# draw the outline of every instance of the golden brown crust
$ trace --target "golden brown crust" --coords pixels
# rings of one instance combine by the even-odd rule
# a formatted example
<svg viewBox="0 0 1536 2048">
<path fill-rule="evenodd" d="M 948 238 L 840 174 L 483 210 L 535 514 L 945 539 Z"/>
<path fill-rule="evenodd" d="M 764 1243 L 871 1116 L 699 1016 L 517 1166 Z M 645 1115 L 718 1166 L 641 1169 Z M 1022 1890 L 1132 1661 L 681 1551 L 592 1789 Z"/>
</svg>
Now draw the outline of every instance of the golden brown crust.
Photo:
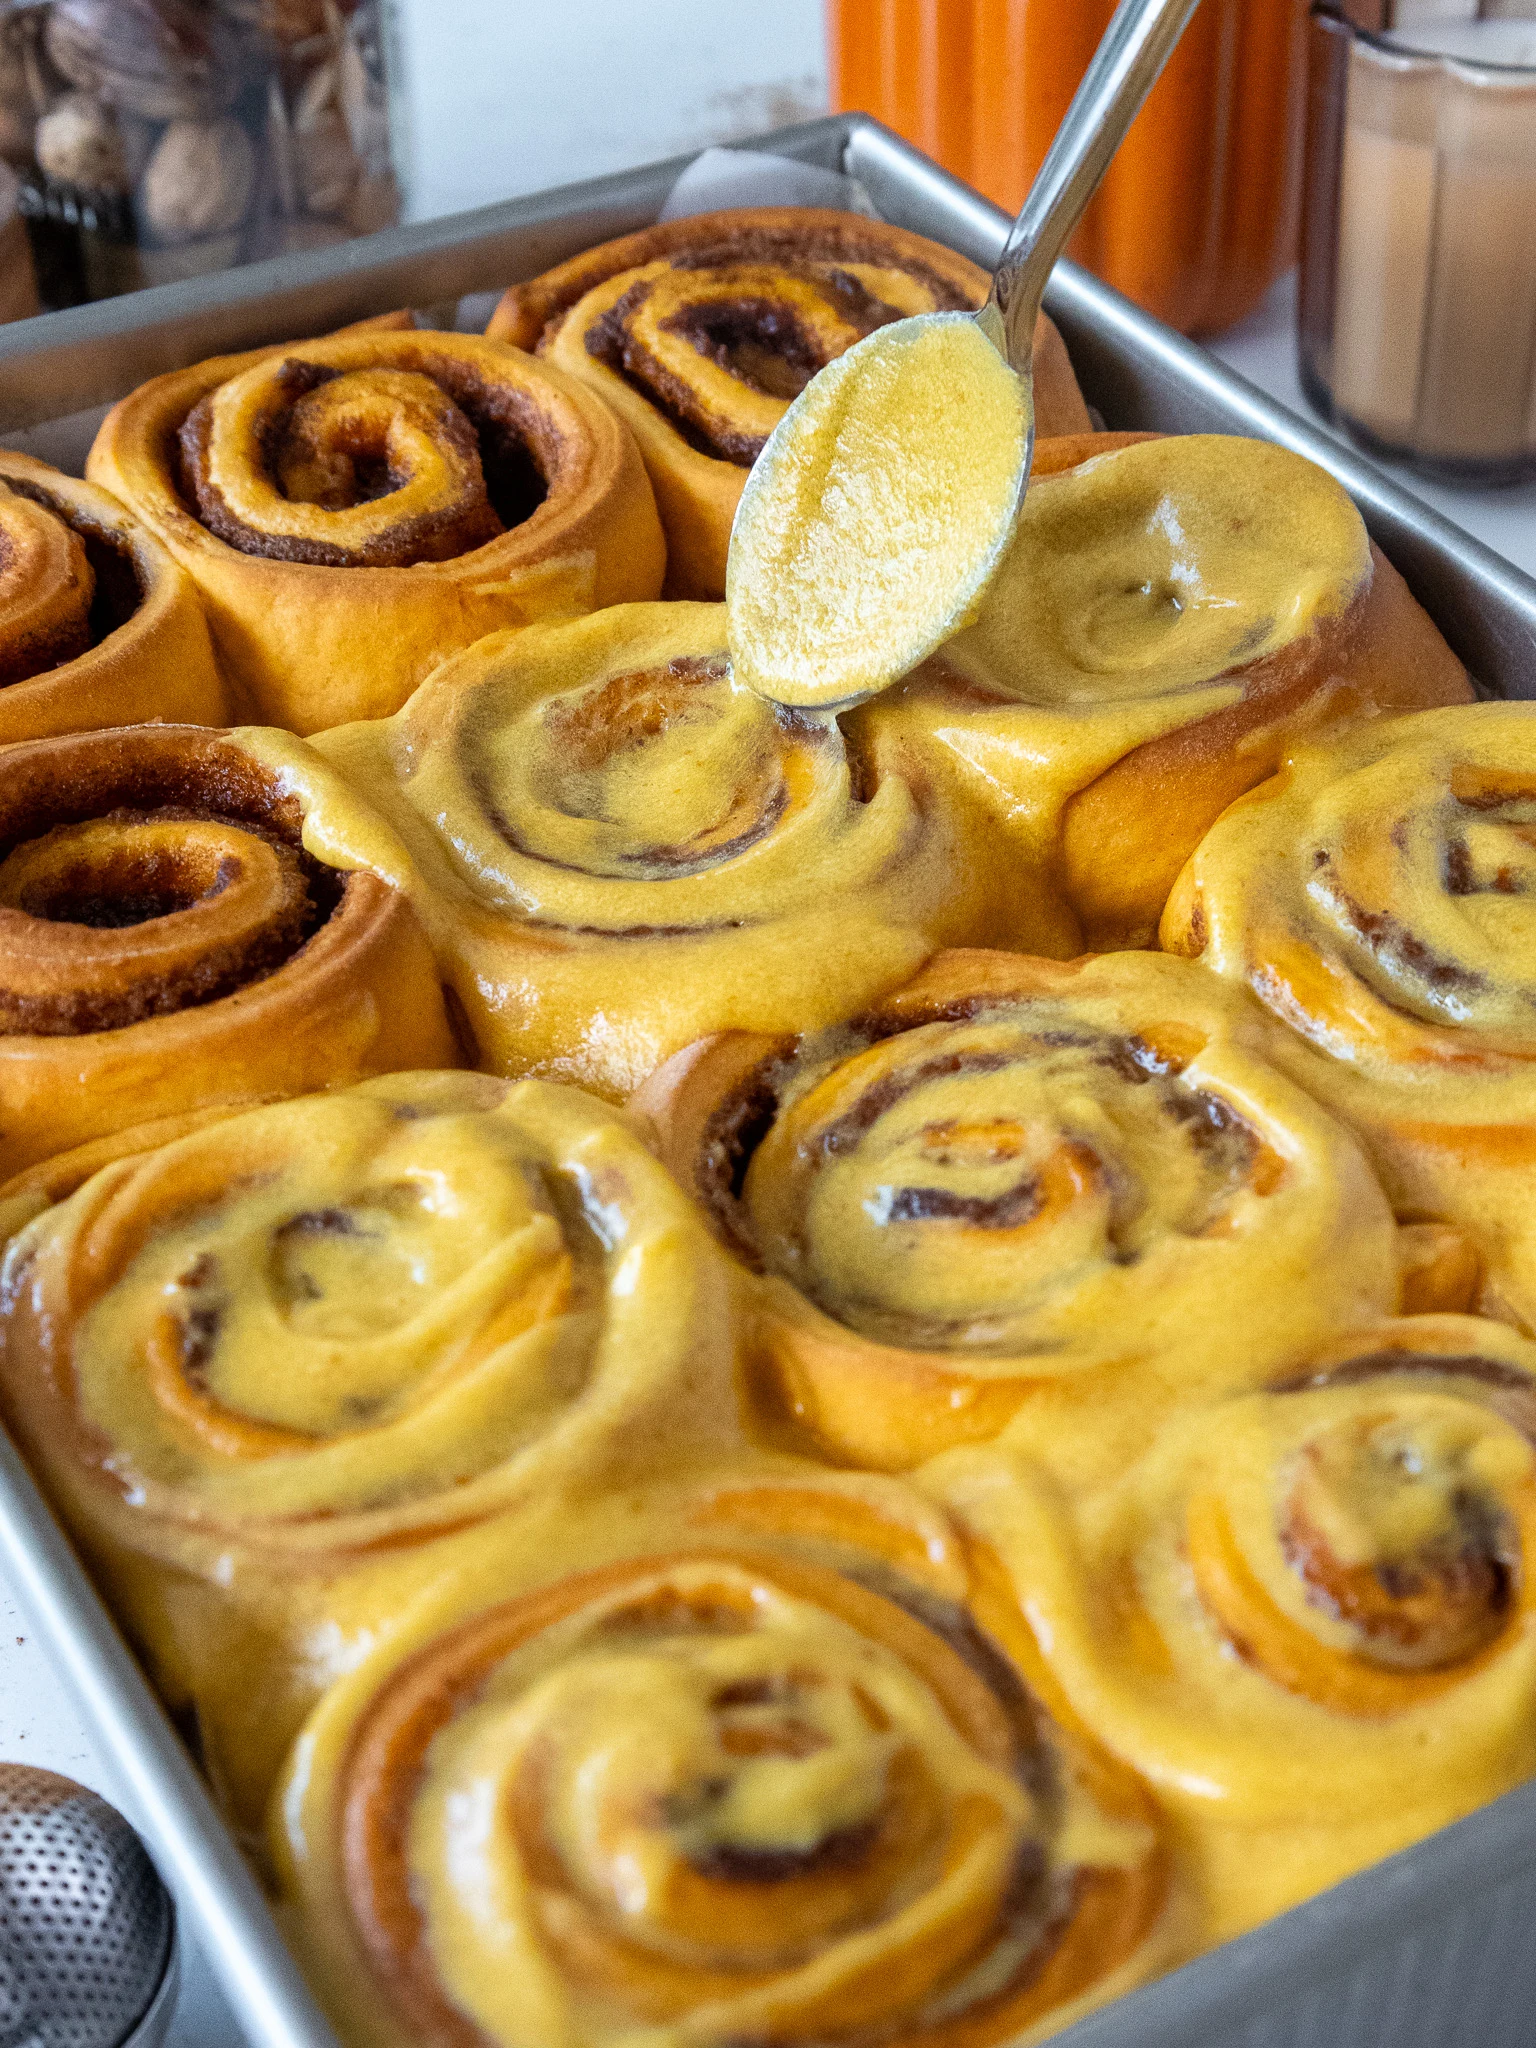
<svg viewBox="0 0 1536 2048">
<path fill-rule="evenodd" d="M 715 598 L 723 593 L 728 535 L 745 476 L 786 406 L 816 371 L 879 325 L 907 314 L 980 307 L 989 288 L 987 274 L 956 253 L 911 232 L 856 215 L 813 209 L 735 209 L 668 222 L 591 250 L 504 295 L 487 332 L 531 348 L 588 382 L 627 420 L 641 446 L 669 536 L 668 596 Z M 1041 433 L 1062 434 L 1088 429 L 1089 418 L 1059 334 L 1043 316 L 1036 337 L 1034 397 Z"/>
<path fill-rule="evenodd" d="M 93 479 L 109 484 L 158 535 L 199 584 L 223 664 L 247 712 L 302 733 L 394 711 L 443 656 L 496 629 L 656 595 L 665 549 L 644 469 L 626 427 L 575 381 L 483 338 L 374 327 L 212 361 L 151 381 L 112 410 L 87 465 Z"/>
<path fill-rule="evenodd" d="M 0 1164 L 7 1173 L 128 1125 L 226 1103 L 308 1091 L 403 1066 L 453 1066 L 457 1058 L 429 945 L 406 901 L 372 874 L 339 874 L 303 852 L 298 803 L 221 733 L 185 726 L 148 726 L 25 744 L 7 753 L 0 797 L 0 933 L 5 943 L 0 995 Z"/>
<path fill-rule="evenodd" d="M 0 745 L 156 719 L 217 725 L 228 716 L 227 693 L 218 672 L 196 587 L 154 535 L 110 494 L 18 452 L 0 450 Z"/>
</svg>

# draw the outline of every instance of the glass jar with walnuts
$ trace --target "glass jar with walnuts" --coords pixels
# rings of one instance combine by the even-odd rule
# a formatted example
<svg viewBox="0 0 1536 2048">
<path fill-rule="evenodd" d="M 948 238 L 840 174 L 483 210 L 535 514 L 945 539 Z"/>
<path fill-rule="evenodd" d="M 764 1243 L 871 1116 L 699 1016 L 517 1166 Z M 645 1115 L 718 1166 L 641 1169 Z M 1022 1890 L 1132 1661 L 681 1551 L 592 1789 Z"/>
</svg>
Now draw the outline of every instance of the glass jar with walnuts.
<svg viewBox="0 0 1536 2048">
<path fill-rule="evenodd" d="M 69 304 L 346 239 L 393 223 L 400 206 L 391 167 L 378 0 L 12 0 L 0 15 L 0 153 L 18 172 L 43 302 Z"/>
</svg>

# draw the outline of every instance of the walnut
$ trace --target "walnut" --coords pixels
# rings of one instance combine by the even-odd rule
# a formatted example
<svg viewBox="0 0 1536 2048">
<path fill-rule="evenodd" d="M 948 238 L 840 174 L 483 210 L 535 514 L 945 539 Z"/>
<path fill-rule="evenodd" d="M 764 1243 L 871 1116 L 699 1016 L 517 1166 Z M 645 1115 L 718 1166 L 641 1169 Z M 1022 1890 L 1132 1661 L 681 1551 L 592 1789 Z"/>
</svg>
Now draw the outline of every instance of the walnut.
<svg viewBox="0 0 1536 2048">
<path fill-rule="evenodd" d="M 338 216 L 346 206 L 356 186 L 360 168 L 351 145 L 346 125 L 339 112 L 333 111 L 317 118 L 309 128 L 294 130 L 295 167 L 301 204 L 306 212 L 324 216 Z"/>
<path fill-rule="evenodd" d="M 46 50 L 59 71 L 74 85 L 109 104 L 155 121 L 207 117 L 231 102 L 240 85 L 238 70 L 223 39 L 216 37 L 208 12 L 190 0 L 54 0 L 46 33 Z"/>
<path fill-rule="evenodd" d="M 151 157 L 139 188 L 137 204 L 141 222 L 158 242 L 176 245 L 226 233 L 243 221 L 255 186 L 256 153 L 243 127 L 230 117 L 209 122 L 175 121 L 167 125 Z"/>
<path fill-rule="evenodd" d="M 34 140 L 35 158 L 45 174 L 61 182 L 96 191 L 126 193 L 133 184 L 124 135 L 112 110 L 80 92 L 70 92 L 37 123 Z"/>
</svg>

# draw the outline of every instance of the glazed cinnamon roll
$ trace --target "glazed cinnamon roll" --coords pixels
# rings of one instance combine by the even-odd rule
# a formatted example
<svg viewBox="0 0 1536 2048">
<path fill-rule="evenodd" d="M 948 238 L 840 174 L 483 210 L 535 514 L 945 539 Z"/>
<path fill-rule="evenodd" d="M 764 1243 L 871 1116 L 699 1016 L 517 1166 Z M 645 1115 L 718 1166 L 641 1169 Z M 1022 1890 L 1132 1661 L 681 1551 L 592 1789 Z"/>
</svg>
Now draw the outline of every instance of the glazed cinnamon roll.
<svg viewBox="0 0 1536 2048">
<path fill-rule="evenodd" d="M 597 247 L 505 293 L 487 333 L 531 350 L 590 385 L 629 424 L 644 455 L 668 536 L 668 596 L 714 599 L 723 596 L 730 527 L 746 475 L 788 404 L 820 368 L 882 324 L 917 313 L 980 307 L 990 286 L 986 273 L 950 250 L 905 230 L 856 215 L 799 208 L 735 209 L 672 221 Z M 1090 421 L 1058 333 L 1042 315 L 1035 341 L 1035 404 L 1042 434 L 1085 431 Z"/>
<path fill-rule="evenodd" d="M 458 1056 L 429 942 L 405 898 L 371 873 L 341 873 L 305 850 L 298 802 L 226 733 L 166 724 L 32 742 L 8 750 L 0 780 L 0 1176 L 126 1125 L 201 1107 L 321 1088 L 399 1067 L 456 1065 Z"/>
<path fill-rule="evenodd" d="M 996 823 L 1004 858 L 1030 874 L 1029 930 L 1013 941 L 1056 956 L 1149 943 L 1178 868 L 1225 805 L 1270 774 L 1298 737 L 1377 713 L 1468 700 L 1467 677 L 1396 571 L 1371 544 L 1354 505 L 1327 472 L 1272 444 L 1227 437 L 1103 435 L 1039 443 L 1016 537 L 973 625 L 909 680 L 849 720 L 863 745 L 918 755 Z"/>
<path fill-rule="evenodd" d="M 1065 965 L 1006 953 L 948 952 L 839 1038 L 790 1040 L 740 1032 L 708 1039 L 669 1062 L 635 1098 L 663 1157 L 757 1277 L 753 1345 L 766 1427 L 786 1426 L 836 1462 L 892 1470 L 912 1467 L 947 1446 L 1009 1435 L 1074 1483 L 1125 1463 L 1161 1413 L 1240 1384 L 1352 1317 L 1396 1309 L 1400 1284 L 1390 1209 L 1353 1139 L 1262 1058 L 1263 1021 L 1180 963 L 1155 955 L 1101 956 Z"/>
<path fill-rule="evenodd" d="M 295 1720 L 423 1578 L 443 1570 L 457 1534 L 574 1485 L 638 1467 L 650 1437 L 682 1457 L 691 1431 L 680 1400 L 697 1405 L 696 1439 L 727 1433 L 733 1408 L 728 1268 L 680 1193 L 615 1114 L 575 1092 L 467 1074 L 417 1072 L 248 1111 L 111 1163 L 12 1240 L 0 1285 L 0 1376 L 6 1420 L 100 1574 L 237 1817 L 254 1818 Z"/>
<path fill-rule="evenodd" d="M 569 1514 L 558 1542 L 564 1577 L 543 1557 L 492 1546 L 478 1570 L 423 1602 L 362 1666 L 336 1684 L 307 1728 L 273 1812 L 282 1917 L 344 2041 L 361 2044 L 698 2042 L 887 2040 L 936 2047 L 1034 2040 L 1142 1977 L 1169 1957 L 1169 1866 L 1156 1811 L 1142 1786 L 1035 1695 L 1015 1655 L 1033 1648 L 1000 1574 L 975 1570 L 944 1519 L 925 1507 L 858 1514 L 852 1493 L 780 1485 L 651 1507 L 630 1532 L 657 1547 L 620 1555 Z"/>
<path fill-rule="evenodd" d="M 204 724 L 221 724 L 229 709 L 195 587 L 158 539 L 108 494 L 20 453 L 0 449 L 0 744 L 158 719 Z"/>
<path fill-rule="evenodd" d="M 1486 703 L 1393 721 L 1293 755 L 1282 774 L 1224 814 L 1195 853 L 1172 894 L 1162 926 L 1163 945 L 1250 989 L 1279 1023 L 1273 1056 L 1362 1135 L 1401 1215 L 1458 1226 L 1470 1236 L 1485 1265 L 1484 1309 L 1536 1329 L 1536 981 L 1530 908 L 1536 804 L 1536 711 L 1522 703 Z"/>
<path fill-rule="evenodd" d="M 679 605 L 616 608 L 588 619 L 491 638 L 442 668 L 395 720 L 335 730 L 314 745 L 398 834 L 396 856 L 372 851 L 363 822 L 353 860 L 373 860 L 412 894 L 433 935 L 484 1065 L 504 1073 L 542 1072 L 619 1096 L 701 1032 L 728 1026 L 776 1030 L 831 1024 L 910 975 L 944 935 L 972 930 L 1002 878 L 971 858 L 919 781 L 894 773 L 866 781 L 831 714 L 780 711 L 730 679 L 723 608 Z"/>
<path fill-rule="evenodd" d="M 114 490 L 190 572 L 202 593 L 220 657 L 246 714 L 305 734 L 345 720 L 392 714 L 442 657 L 499 628 L 658 594 L 665 552 L 649 483 L 627 428 L 578 381 L 480 337 L 370 329 L 214 360 L 150 381 L 109 413 L 90 455 L 89 476 Z"/>
<path fill-rule="evenodd" d="M 1268 1388 L 1177 1419 L 1117 1488 L 1070 1513 L 1017 1463 L 993 1451 L 953 1453 L 928 1475 L 937 1490 L 1004 1560 L 1057 1684 L 1094 1735 L 1156 1785 L 1188 1850 L 1209 1940 L 1225 1938 L 1468 1812 L 1536 1771 L 1536 1349 L 1503 1326 L 1463 1316 L 1384 1323 L 1336 1341 Z"/>
</svg>

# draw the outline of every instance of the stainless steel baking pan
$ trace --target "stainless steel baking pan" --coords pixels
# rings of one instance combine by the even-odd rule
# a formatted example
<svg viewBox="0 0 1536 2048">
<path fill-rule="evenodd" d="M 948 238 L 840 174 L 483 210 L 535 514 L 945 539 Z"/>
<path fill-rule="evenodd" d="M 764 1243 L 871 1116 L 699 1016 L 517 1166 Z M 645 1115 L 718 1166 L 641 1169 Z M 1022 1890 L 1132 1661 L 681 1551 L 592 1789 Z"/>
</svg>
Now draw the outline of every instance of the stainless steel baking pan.
<svg viewBox="0 0 1536 2048">
<path fill-rule="evenodd" d="M 1106 2009 L 1059 2037 L 1065 2048 L 1534 2048 L 1536 2028 L 1536 1783 Z M 434 306 L 529 275 L 596 241 L 649 223 L 686 158 L 327 250 L 0 328 L 0 436 L 63 454 L 88 431 L 89 414 L 151 374 L 220 352 L 313 332 L 403 304 Z M 0 1437 L 0 1551 L 10 1578 L 99 1737 L 116 1759 L 142 1825 L 255 2048 L 336 2048 L 196 1770 L 14 1451 Z M 1048 297 L 1089 398 L 1111 426 L 1243 432 L 1272 438 L 1331 468 L 1359 502 L 1371 530 L 1487 691 L 1536 697 L 1536 583 L 1387 481 L 1370 465 L 1072 266 L 1060 265 Z M 947 242 L 990 267 L 1008 225 L 999 211 L 864 116 L 843 116 L 780 131 L 753 144 L 857 175 L 883 215 Z"/>
</svg>

